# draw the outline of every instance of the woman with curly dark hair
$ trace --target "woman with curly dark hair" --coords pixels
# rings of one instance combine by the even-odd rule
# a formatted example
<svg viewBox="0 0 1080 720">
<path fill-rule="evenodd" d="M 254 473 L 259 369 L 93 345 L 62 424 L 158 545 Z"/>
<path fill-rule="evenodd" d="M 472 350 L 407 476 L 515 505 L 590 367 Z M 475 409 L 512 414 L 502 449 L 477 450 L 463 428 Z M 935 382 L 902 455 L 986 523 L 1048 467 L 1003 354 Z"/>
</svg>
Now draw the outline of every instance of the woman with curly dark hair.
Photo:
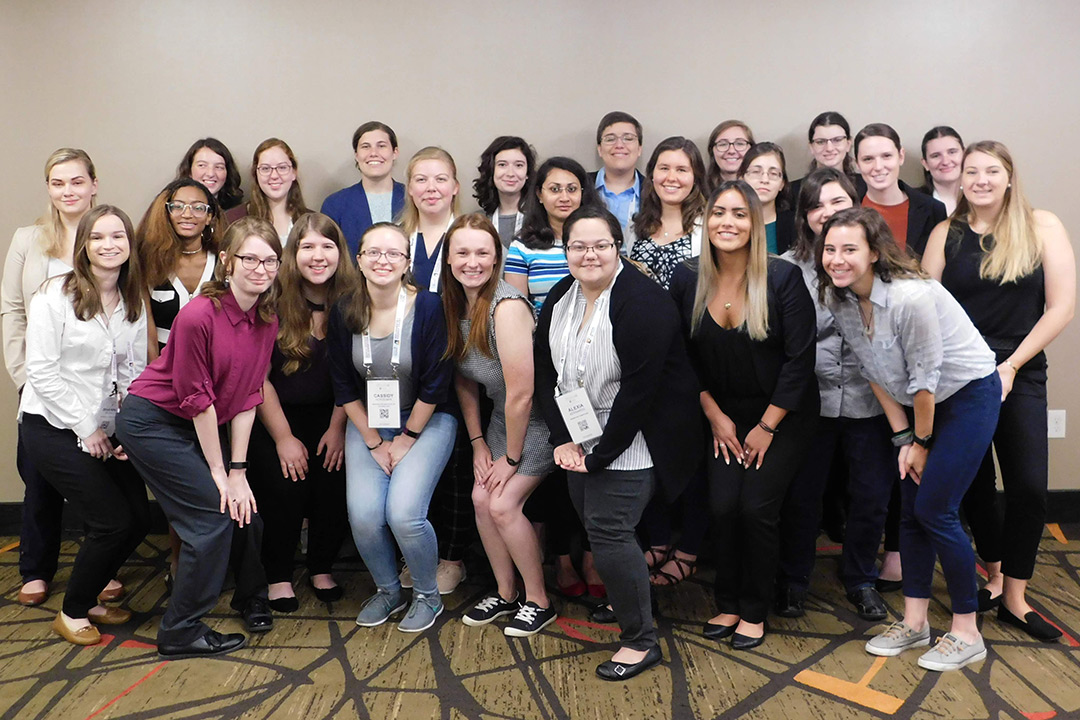
<svg viewBox="0 0 1080 720">
<path fill-rule="evenodd" d="M 228 148 L 218 139 L 210 137 L 197 140 L 185 153 L 177 168 L 176 179 L 190 178 L 203 184 L 215 198 L 223 211 L 231 209 L 241 204 L 243 197 L 240 174 L 232 155 Z"/>
<path fill-rule="evenodd" d="M 525 189 L 532 178 L 535 167 L 535 152 L 524 139 L 514 136 L 499 136 L 482 153 L 478 170 L 478 176 L 473 184 L 475 197 L 484 213 L 488 215 L 498 231 L 502 245 L 508 248 L 513 239 L 520 233 L 524 219 Z"/>
</svg>

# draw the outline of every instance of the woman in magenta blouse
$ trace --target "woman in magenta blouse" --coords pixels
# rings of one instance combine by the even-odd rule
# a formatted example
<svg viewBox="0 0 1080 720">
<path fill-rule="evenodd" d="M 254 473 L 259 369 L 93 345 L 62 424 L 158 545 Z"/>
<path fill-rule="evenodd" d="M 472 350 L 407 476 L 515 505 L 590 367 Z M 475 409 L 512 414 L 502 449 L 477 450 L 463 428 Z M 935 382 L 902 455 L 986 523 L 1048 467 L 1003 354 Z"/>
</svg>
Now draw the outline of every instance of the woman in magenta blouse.
<svg viewBox="0 0 1080 720">
<path fill-rule="evenodd" d="M 216 655 L 238 649 L 247 642 L 243 634 L 222 635 L 206 626 L 200 619 L 216 605 L 231 554 L 238 581 L 231 605 L 242 613 L 249 633 L 269 630 L 272 623 L 266 600 L 266 579 L 259 558 L 261 523 L 246 475 L 248 442 L 278 327 L 273 300 L 281 246 L 276 230 L 265 220 L 245 218 L 233 224 L 226 234 L 214 279 L 179 312 L 163 352 L 132 385 L 117 421 L 117 433 L 135 466 L 153 492 L 183 543 L 171 598 L 158 630 L 158 654 L 170 658 Z M 251 525 L 249 529 L 233 540 L 234 529 Z"/>
</svg>

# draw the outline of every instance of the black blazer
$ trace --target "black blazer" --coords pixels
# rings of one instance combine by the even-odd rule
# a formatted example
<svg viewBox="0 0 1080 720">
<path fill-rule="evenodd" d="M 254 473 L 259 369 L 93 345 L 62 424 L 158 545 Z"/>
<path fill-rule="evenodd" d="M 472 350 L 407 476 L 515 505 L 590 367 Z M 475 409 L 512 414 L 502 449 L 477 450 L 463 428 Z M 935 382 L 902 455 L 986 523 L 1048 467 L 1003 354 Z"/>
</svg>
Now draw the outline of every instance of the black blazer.
<svg viewBox="0 0 1080 720">
<path fill-rule="evenodd" d="M 777 255 L 781 255 L 793 246 L 796 238 L 795 225 L 795 215 L 794 210 L 790 209 L 777 212 L 776 228 L 777 238 Z"/>
<path fill-rule="evenodd" d="M 623 268 L 612 289 L 608 308 L 615 347 L 621 366 L 621 385 L 599 443 L 586 457 L 586 467 L 590 473 L 604 469 L 629 447 L 638 432 L 642 432 L 652 458 L 658 485 L 668 501 L 677 498 L 704 457 L 705 435 L 697 382 L 679 328 L 679 314 L 668 293 L 624 259 Z M 571 440 L 555 401 L 554 392 L 557 376 L 549 338 L 554 305 L 568 292 L 575 279 L 568 275 L 550 291 L 539 316 L 534 342 L 535 398 L 550 431 L 550 443 L 555 447 Z"/>
<path fill-rule="evenodd" d="M 770 403 L 786 410 L 818 414 L 820 402 L 815 367 L 816 341 L 816 311 L 800 269 L 795 265 L 777 257 L 770 257 L 767 273 L 769 328 L 766 340 L 751 343 L 758 385 L 770 396 Z M 682 329 L 703 390 L 709 389 L 709 368 L 703 367 L 700 357 L 695 351 L 696 342 L 690 335 L 691 323 L 697 283 L 698 258 L 684 261 L 675 272 L 669 289 L 680 311 Z M 722 408 L 724 398 L 715 398 Z"/>
<path fill-rule="evenodd" d="M 944 204 L 930 195 L 918 191 L 900 180 L 898 185 L 909 201 L 906 243 L 907 250 L 917 258 L 921 258 L 926 246 L 930 234 L 936 225 L 947 218 L 947 214 Z M 866 196 L 865 184 L 860 191 L 860 201 Z"/>
</svg>

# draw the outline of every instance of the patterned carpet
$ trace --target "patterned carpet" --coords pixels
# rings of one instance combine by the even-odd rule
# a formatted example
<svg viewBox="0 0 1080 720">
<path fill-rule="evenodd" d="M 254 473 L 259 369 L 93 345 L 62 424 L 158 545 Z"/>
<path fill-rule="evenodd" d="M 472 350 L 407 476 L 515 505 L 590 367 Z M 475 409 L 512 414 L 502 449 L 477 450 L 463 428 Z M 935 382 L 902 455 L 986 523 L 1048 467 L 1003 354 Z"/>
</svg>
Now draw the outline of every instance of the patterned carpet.
<svg viewBox="0 0 1080 720">
<path fill-rule="evenodd" d="M 0 718 L 80 720 L 94 718 L 372 718 L 490 720 L 499 718 L 629 720 L 643 719 L 816 718 L 975 718 L 1043 720 L 1080 717 L 1080 544 L 1080 527 L 1048 526 L 1033 583 L 1032 604 L 1067 634 L 1058 644 L 1040 644 L 987 616 L 981 622 L 989 649 L 989 659 L 956 673 L 934 674 L 916 667 L 917 651 L 889 659 L 867 656 L 862 647 L 876 626 L 855 617 L 835 580 L 836 548 L 822 548 L 807 616 L 798 620 L 770 619 L 770 637 L 758 650 L 738 653 L 698 635 L 701 623 L 713 614 L 708 571 L 659 596 L 664 664 L 632 681 L 613 685 L 595 678 L 594 666 L 609 657 L 618 636 L 614 627 L 590 623 L 585 605 L 560 601 L 561 619 L 538 636 L 524 641 L 503 637 L 500 625 L 469 629 L 459 621 L 462 613 L 484 593 L 482 567 L 451 597 L 435 628 L 418 636 L 398 632 L 391 623 L 375 629 L 358 628 L 353 621 L 361 600 L 374 590 L 368 575 L 347 562 L 336 574 L 349 593 L 333 606 L 316 602 L 305 582 L 299 583 L 300 612 L 276 617 L 274 629 L 225 659 L 162 662 L 151 644 L 164 602 L 165 537 L 152 535 L 121 574 L 131 593 L 125 603 L 137 617 L 96 646 L 76 649 L 49 632 L 77 544 L 65 542 L 54 596 L 41 608 L 22 608 L 15 603 L 19 582 L 13 538 L 0 539 Z M 937 577 L 931 620 L 936 636 L 947 626 L 943 579 Z M 226 594 L 209 621 L 217 630 L 241 631 L 241 621 L 228 609 Z M 903 606 L 899 593 L 886 598 L 895 613 Z"/>
</svg>

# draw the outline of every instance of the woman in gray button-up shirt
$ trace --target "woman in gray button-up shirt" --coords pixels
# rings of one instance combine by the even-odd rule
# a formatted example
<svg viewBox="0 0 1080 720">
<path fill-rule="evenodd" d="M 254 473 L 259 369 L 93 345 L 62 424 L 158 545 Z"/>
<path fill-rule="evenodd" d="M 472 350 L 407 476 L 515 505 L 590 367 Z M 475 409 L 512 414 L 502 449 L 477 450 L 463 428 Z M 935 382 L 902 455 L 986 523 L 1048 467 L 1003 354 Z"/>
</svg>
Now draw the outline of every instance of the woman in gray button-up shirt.
<svg viewBox="0 0 1080 720">
<path fill-rule="evenodd" d="M 869 653 L 888 656 L 929 644 L 928 608 L 936 554 L 940 559 L 952 602 L 952 630 L 918 661 L 921 667 L 937 670 L 955 669 L 985 658 L 985 647 L 976 625 L 977 606 L 973 551 L 959 520 L 957 509 L 992 438 L 1000 407 L 1000 385 L 994 355 L 954 298 L 936 281 L 930 279 L 898 249 L 884 220 L 876 211 L 860 208 L 841 211 L 829 220 L 816 247 L 820 299 L 828 301 L 842 338 L 850 344 L 895 433 L 894 442 L 900 447 L 899 468 L 902 479 L 901 555 L 904 568 L 905 617 L 866 644 Z"/>
</svg>

